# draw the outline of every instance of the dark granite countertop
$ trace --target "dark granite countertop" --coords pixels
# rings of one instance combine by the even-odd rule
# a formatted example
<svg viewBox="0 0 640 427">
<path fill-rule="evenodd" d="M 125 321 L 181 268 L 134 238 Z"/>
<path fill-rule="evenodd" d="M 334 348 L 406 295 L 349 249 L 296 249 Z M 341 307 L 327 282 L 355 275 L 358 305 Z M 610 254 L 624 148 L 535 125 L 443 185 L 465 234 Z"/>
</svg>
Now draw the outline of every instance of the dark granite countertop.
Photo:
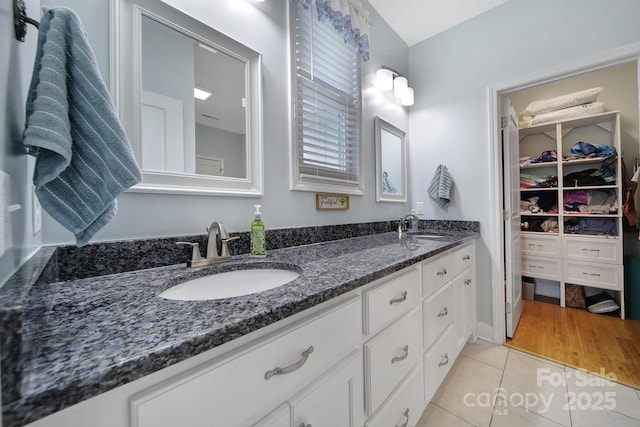
<svg viewBox="0 0 640 427">
<path fill-rule="evenodd" d="M 232 262 L 195 269 L 179 264 L 67 281 L 37 284 L 30 290 L 21 307 L 23 311 L 22 328 L 18 341 L 20 370 L 13 401 L 3 403 L 3 420 L 7 427 L 22 425 L 206 351 L 433 256 L 476 237 L 477 230 L 458 230 L 439 240 L 420 240 L 419 246 L 400 238 L 395 231 L 269 251 L 267 258 L 252 258 L 247 255 L 237 255 Z M 290 268 L 301 273 L 296 280 L 280 287 L 254 294 L 214 301 L 176 301 L 156 296 L 169 286 L 192 277 L 207 275 L 218 271 L 271 266 Z M 51 248 L 43 248 L 35 258 L 47 259 Z M 4 310 L 5 326 L 8 313 Z"/>
</svg>

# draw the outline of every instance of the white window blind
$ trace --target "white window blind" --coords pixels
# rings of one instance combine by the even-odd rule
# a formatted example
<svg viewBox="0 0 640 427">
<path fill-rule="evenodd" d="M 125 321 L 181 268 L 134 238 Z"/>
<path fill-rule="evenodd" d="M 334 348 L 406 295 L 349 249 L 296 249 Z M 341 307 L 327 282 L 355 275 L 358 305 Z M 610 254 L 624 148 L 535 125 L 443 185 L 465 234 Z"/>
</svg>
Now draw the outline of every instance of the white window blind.
<svg viewBox="0 0 640 427">
<path fill-rule="evenodd" d="M 299 5 L 296 8 L 295 25 L 295 86 L 296 90 L 295 111 L 295 134 L 297 172 L 299 181 L 314 181 L 344 187 L 360 188 L 360 147 L 359 138 L 360 106 L 358 56 L 355 48 L 345 43 L 343 38 L 328 21 L 318 23 L 315 3 L 307 9 Z"/>
</svg>

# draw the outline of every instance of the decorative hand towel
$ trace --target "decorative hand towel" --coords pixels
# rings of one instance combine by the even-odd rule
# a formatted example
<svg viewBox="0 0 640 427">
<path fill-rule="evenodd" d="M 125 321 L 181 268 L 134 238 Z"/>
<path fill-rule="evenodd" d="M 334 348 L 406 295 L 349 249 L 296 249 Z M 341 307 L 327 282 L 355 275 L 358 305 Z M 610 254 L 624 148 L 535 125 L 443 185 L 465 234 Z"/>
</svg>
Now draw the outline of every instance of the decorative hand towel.
<svg viewBox="0 0 640 427">
<path fill-rule="evenodd" d="M 433 178 L 427 190 L 428 194 L 436 201 L 441 208 L 444 208 L 450 201 L 450 191 L 453 184 L 453 180 L 445 165 L 440 164 L 437 168 Z"/>
<path fill-rule="evenodd" d="M 23 143 L 37 155 L 33 180 L 38 198 L 42 206 L 55 220 L 74 233 L 78 247 L 86 244 L 96 232 L 109 222 L 117 211 L 117 196 L 141 180 L 141 171 L 134 158 L 129 142 L 117 116 L 107 89 L 102 79 L 84 29 L 76 13 L 64 6 L 45 10 L 39 26 L 38 44 L 32 79 L 27 101 L 26 112 L 27 117 Z"/>
</svg>

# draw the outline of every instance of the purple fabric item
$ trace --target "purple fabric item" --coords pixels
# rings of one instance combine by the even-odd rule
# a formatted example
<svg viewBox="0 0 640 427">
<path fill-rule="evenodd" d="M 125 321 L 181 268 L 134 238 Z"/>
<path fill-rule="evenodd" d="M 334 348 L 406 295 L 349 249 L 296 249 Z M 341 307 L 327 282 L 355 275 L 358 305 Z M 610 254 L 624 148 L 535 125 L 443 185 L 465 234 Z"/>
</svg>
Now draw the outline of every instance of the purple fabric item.
<svg viewBox="0 0 640 427">
<path fill-rule="evenodd" d="M 563 201 L 565 205 L 573 205 L 575 204 L 586 205 L 588 201 L 587 195 L 586 191 L 571 191 L 569 192 L 565 192 L 563 196 Z"/>
<path fill-rule="evenodd" d="M 618 235 L 617 230 L 616 221 L 609 218 L 591 218 L 580 218 L 580 227 L 583 232 L 602 234 L 613 235 Z"/>
</svg>

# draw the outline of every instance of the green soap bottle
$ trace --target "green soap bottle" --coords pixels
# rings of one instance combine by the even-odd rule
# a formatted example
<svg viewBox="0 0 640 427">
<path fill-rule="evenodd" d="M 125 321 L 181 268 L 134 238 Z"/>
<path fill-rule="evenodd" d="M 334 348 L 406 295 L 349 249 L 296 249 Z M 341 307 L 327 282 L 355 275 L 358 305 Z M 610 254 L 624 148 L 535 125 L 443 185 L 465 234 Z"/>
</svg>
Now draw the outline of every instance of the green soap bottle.
<svg viewBox="0 0 640 427">
<path fill-rule="evenodd" d="M 254 205 L 255 210 L 254 215 L 254 219 L 251 224 L 250 234 L 251 244 L 251 256 L 258 257 L 266 257 L 265 227 L 265 226 L 261 218 L 261 213 L 260 211 L 261 205 Z"/>
</svg>

